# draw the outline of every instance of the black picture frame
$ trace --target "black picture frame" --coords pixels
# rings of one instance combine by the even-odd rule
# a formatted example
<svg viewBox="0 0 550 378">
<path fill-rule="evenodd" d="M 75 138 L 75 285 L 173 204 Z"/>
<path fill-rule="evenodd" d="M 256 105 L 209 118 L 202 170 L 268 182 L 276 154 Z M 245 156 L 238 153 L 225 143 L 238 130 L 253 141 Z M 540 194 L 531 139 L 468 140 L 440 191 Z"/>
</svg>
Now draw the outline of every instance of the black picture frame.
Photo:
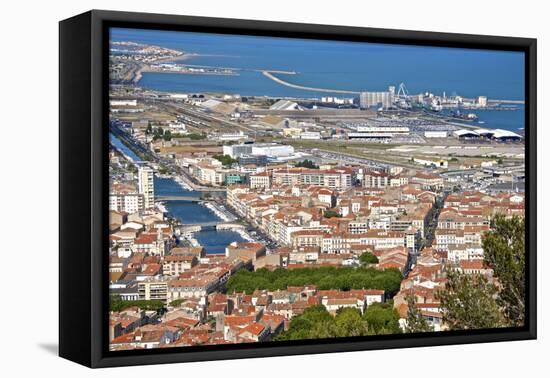
<svg viewBox="0 0 550 378">
<path fill-rule="evenodd" d="M 198 17 L 93 10 L 60 22 L 59 85 L 59 167 L 60 171 L 59 214 L 59 356 L 90 367 L 103 367 L 275 356 L 475 343 L 535 339 L 537 326 L 536 309 L 536 53 L 536 39 L 396 30 Z M 316 39 L 322 39 L 517 51 L 525 52 L 525 98 L 526 196 L 527 305 L 526 322 L 524 328 L 465 331 L 448 331 L 437 333 L 373 336 L 354 338 L 221 346 L 210 346 L 109 352 L 107 347 L 108 317 L 107 253 L 108 233 L 108 153 L 108 29 L 113 26 L 122 27 Z"/>
</svg>

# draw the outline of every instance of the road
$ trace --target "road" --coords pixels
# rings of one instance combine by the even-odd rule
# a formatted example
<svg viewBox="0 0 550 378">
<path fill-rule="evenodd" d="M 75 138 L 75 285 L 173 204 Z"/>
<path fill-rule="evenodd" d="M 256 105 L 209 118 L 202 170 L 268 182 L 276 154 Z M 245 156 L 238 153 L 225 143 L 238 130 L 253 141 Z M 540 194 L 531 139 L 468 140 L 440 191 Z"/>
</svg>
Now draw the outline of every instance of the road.
<svg viewBox="0 0 550 378">
<path fill-rule="evenodd" d="M 449 193 L 444 193 L 443 198 L 437 198 L 435 203 L 430 212 L 429 216 L 429 220 L 424 230 L 424 236 L 422 240 L 418 250 L 413 253 L 409 253 L 409 259 L 408 257 L 407 267 L 404 272 L 403 277 L 407 278 L 412 268 L 415 264 L 420 251 L 421 250 L 426 247 L 431 247 L 435 238 L 435 230 L 437 226 L 439 216 L 443 207 L 443 204 L 448 194 Z"/>
</svg>

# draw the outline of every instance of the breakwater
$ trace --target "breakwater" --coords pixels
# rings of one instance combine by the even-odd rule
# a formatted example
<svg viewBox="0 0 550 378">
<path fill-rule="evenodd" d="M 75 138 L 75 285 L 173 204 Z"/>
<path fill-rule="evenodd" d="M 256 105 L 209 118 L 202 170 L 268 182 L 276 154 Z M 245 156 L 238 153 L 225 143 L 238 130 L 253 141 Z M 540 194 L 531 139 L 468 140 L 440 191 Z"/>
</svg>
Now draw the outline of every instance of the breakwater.
<svg viewBox="0 0 550 378">
<path fill-rule="evenodd" d="M 279 84 L 296 89 L 310 91 L 318 92 L 333 93 L 347 94 L 354 95 L 359 95 L 361 92 L 354 91 L 334 89 L 318 88 L 298 85 L 290 83 L 279 78 L 273 75 L 271 71 L 263 70 L 265 71 L 261 71 L 263 75 Z"/>
</svg>

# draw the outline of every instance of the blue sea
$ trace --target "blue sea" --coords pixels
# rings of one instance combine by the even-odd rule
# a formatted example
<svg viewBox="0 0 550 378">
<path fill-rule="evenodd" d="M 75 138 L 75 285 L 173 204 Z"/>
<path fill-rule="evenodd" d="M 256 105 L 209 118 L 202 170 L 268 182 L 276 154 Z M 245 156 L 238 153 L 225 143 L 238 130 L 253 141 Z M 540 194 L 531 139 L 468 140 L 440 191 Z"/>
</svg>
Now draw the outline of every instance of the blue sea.
<svg viewBox="0 0 550 378">
<path fill-rule="evenodd" d="M 524 100 L 524 53 L 512 52 L 419 46 L 389 45 L 368 43 L 228 35 L 111 28 L 111 41 L 131 41 L 168 47 L 199 55 L 183 61 L 187 64 L 240 68 L 240 76 L 183 75 L 159 73 L 145 73 L 139 85 L 149 89 L 177 92 L 222 92 L 242 95 L 319 98 L 331 94 L 295 89 L 274 82 L 255 70 L 273 70 L 296 71 L 296 75 L 277 74 L 281 79 L 301 86 L 357 91 L 384 91 L 391 85 L 397 86 L 403 81 L 411 94 L 427 92 L 468 97 L 486 96 L 493 99 Z M 517 111 L 480 112 L 479 116 L 485 127 L 502 128 L 514 130 L 524 127 L 524 112 L 522 107 Z M 335 94 L 340 97 L 348 96 Z"/>
</svg>

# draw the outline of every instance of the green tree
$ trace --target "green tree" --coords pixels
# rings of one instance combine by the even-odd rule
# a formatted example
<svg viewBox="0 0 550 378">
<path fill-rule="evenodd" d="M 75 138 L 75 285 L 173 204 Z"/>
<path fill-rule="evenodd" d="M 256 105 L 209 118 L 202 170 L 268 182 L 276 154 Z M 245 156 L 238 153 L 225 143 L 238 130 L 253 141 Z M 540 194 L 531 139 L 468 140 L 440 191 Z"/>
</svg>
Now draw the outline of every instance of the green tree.
<svg viewBox="0 0 550 378">
<path fill-rule="evenodd" d="M 375 289 L 384 290 L 389 294 L 393 294 L 398 291 L 403 277 L 400 271 L 396 269 L 386 269 L 382 271 L 370 268 L 361 267 L 357 268 L 347 267 L 316 267 L 318 268 L 278 269 L 271 271 L 264 268 L 252 272 L 245 270 L 240 270 L 231 276 L 227 282 L 226 287 L 228 292 L 240 292 L 244 291 L 250 295 L 255 289 L 280 290 L 286 290 L 288 286 L 317 285 L 321 290 L 334 289 L 344 290 L 355 289 Z"/>
<path fill-rule="evenodd" d="M 191 133 L 187 134 L 187 137 L 192 140 L 201 140 L 206 139 L 207 135 L 206 133 Z"/>
<path fill-rule="evenodd" d="M 342 335 L 340 330 L 333 320 L 331 321 L 314 323 L 311 328 L 307 333 L 306 339 L 319 339 L 339 337 L 347 337 Z"/>
<path fill-rule="evenodd" d="M 406 321 L 405 332 L 410 333 L 430 332 L 435 330 L 433 328 L 422 315 L 416 306 L 416 298 L 412 295 L 408 295 L 406 298 L 408 308 Z"/>
<path fill-rule="evenodd" d="M 172 307 L 177 307 L 182 304 L 185 300 L 186 299 L 177 299 L 172 301 L 168 304 Z"/>
<path fill-rule="evenodd" d="M 161 311 L 164 307 L 164 302 L 160 300 L 138 300 L 126 301 L 121 299 L 119 295 L 111 295 L 109 299 L 110 303 L 110 310 L 113 311 L 118 312 L 130 307 L 139 307 L 140 309 L 157 311 L 157 312 Z"/>
<path fill-rule="evenodd" d="M 302 316 L 305 319 L 309 321 L 315 322 L 330 321 L 333 319 L 326 309 L 323 305 L 317 305 L 309 307 L 305 310 Z"/>
<path fill-rule="evenodd" d="M 291 340 L 310 339 L 334 337 L 338 337 L 338 331 L 334 319 L 322 305 L 316 305 L 305 309 L 303 314 L 295 317 L 292 319 L 288 330 L 280 334 L 275 340 Z"/>
<path fill-rule="evenodd" d="M 367 322 L 368 326 L 369 334 L 384 334 L 401 333 L 401 329 L 399 325 L 399 315 L 393 307 L 393 301 L 388 303 L 373 303 L 368 306 L 364 313 L 362 318 Z"/>
<path fill-rule="evenodd" d="M 319 169 L 319 166 L 315 164 L 312 160 L 306 159 L 302 161 L 297 163 L 295 166 L 298 167 L 302 167 L 312 169 Z"/>
<path fill-rule="evenodd" d="M 306 309 L 302 315 L 297 316 L 292 319 L 288 330 L 280 334 L 275 340 L 291 340 L 312 339 L 341 337 L 362 336 L 368 334 L 368 325 L 362 318 L 359 310 L 350 308 L 343 308 L 338 310 L 336 316 L 332 316 L 322 305 L 316 305 Z"/>
<path fill-rule="evenodd" d="M 372 253 L 368 251 L 366 251 L 362 254 L 360 255 L 359 260 L 362 265 L 377 264 L 379 261 L 377 257 Z"/>
<path fill-rule="evenodd" d="M 483 240 L 484 259 L 486 264 L 493 269 L 494 275 L 498 280 L 500 287 L 497 298 L 497 303 L 503 310 L 504 315 L 511 326 L 523 326 L 525 318 L 525 218 L 515 216 L 509 220 L 499 214 L 491 221 L 491 231 L 486 234 Z"/>
<path fill-rule="evenodd" d="M 333 317 L 322 305 L 318 305 L 307 308 L 302 315 L 292 318 L 288 330 L 280 334 L 275 340 L 292 340 L 325 338 L 362 336 L 374 334 L 379 334 L 402 333 L 398 322 L 399 316 L 393 308 L 392 303 L 386 303 L 382 304 L 376 303 L 370 305 L 362 316 L 358 309 L 350 308 L 340 308 Z"/>
<path fill-rule="evenodd" d="M 326 210 L 324 213 L 324 217 L 326 218 L 341 217 L 341 215 L 335 211 L 333 210 Z"/>
<path fill-rule="evenodd" d="M 336 318 L 335 316 L 336 334 L 340 337 L 363 336 L 368 334 L 369 328 L 367 323 L 362 319 L 360 311 L 358 309 L 350 308 L 340 308 L 337 313 Z"/>
<path fill-rule="evenodd" d="M 170 141 L 172 138 L 172 134 L 170 130 L 166 130 L 164 133 L 163 137 L 165 141 Z"/>
<path fill-rule="evenodd" d="M 447 281 L 445 289 L 438 292 L 436 296 L 440 301 L 443 312 L 443 322 L 452 330 L 477 329 L 495 328 L 504 326 L 504 320 L 496 300 L 497 293 L 497 289 L 494 284 L 489 283 L 484 276 L 476 274 L 466 274 L 453 270 L 447 271 Z"/>
<path fill-rule="evenodd" d="M 219 161 L 225 166 L 230 166 L 235 163 L 237 162 L 237 160 L 228 155 L 215 155 L 212 157 Z"/>
</svg>

